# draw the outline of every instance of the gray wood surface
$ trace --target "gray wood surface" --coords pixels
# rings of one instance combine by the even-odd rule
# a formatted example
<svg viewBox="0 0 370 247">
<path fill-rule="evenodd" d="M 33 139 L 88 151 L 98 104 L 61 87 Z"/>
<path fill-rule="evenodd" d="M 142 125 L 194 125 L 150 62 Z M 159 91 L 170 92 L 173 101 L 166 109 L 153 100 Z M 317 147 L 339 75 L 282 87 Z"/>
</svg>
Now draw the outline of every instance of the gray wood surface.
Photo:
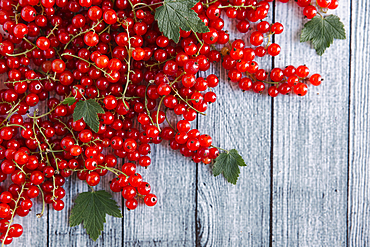
<svg viewBox="0 0 370 247">
<path fill-rule="evenodd" d="M 370 174 L 369 166 L 370 154 L 370 119 L 369 115 L 370 107 L 370 87 L 368 82 L 370 63 L 370 42 L 369 29 L 370 17 L 369 13 L 370 5 L 370 1 L 363 1 L 355 2 L 352 3 L 351 47 L 350 108 L 349 148 L 350 152 L 348 167 L 349 172 L 348 191 L 348 246 L 368 246 L 370 242 L 370 211 L 369 204 L 370 192 L 369 188 Z"/>
<path fill-rule="evenodd" d="M 301 10 L 293 7 L 294 2 L 288 4 L 279 4 L 275 20 L 285 24 L 285 34 L 276 36 L 276 42 L 283 47 L 283 51 L 275 60 L 275 66 L 280 67 L 290 64 L 298 66 L 306 63 L 312 73 L 321 73 L 324 77 L 325 81 L 317 88 L 310 86 L 308 94 L 304 97 L 277 97 L 274 101 L 273 114 L 274 118 L 273 127 L 273 220 L 272 235 L 273 246 L 346 246 L 347 182 L 348 136 L 349 81 L 350 39 L 343 41 L 336 41 L 320 59 L 308 43 L 299 43 L 299 33 L 305 21 L 298 17 Z M 340 6 L 336 12 L 343 22 L 348 33 L 350 10 L 349 1 L 341 1 Z"/>
<path fill-rule="evenodd" d="M 15 219 L 24 226 L 24 234 L 11 245 L 15 247 L 46 246 L 214 246 L 370 246 L 369 182 L 370 178 L 369 164 L 370 154 L 370 87 L 368 82 L 370 65 L 370 16 L 370 2 L 366 0 L 340 1 L 340 7 L 334 12 L 344 21 L 348 40 L 335 42 L 322 57 L 318 57 L 308 43 L 299 44 L 299 33 L 305 22 L 300 9 L 292 2 L 288 4 L 277 3 L 274 13 L 269 18 L 284 24 L 285 30 L 283 34 L 276 37 L 276 42 L 282 46 L 282 53 L 274 59 L 265 59 L 257 61 L 265 68 L 307 64 L 312 72 L 324 74 L 325 80 L 320 87 L 309 87 L 309 93 L 304 97 L 282 96 L 272 99 L 266 95 L 259 95 L 249 92 L 242 92 L 228 80 L 225 71 L 218 65 L 210 71 L 221 76 L 224 80 L 216 90 L 218 101 L 210 106 L 206 116 L 201 116 L 193 126 L 212 136 L 216 146 L 239 150 L 249 166 L 241 169 L 240 179 L 236 186 L 230 185 L 221 177 L 213 178 L 208 166 L 194 163 L 171 150 L 166 143 L 153 147 L 151 156 L 154 163 L 147 169 L 139 169 L 145 180 L 149 182 L 160 200 L 155 208 L 139 207 L 133 211 L 124 211 L 123 219 L 108 217 L 103 234 L 96 242 L 91 241 L 82 226 L 71 228 L 67 224 L 70 209 L 77 194 L 88 189 L 74 175 L 66 181 L 66 210 L 59 212 L 47 208 L 44 217 L 39 219 L 34 215 L 42 210 L 40 202 L 28 217 Z M 111 176 L 105 178 L 99 187 L 108 189 Z M 233 23 L 226 22 L 227 29 L 233 34 Z M 117 193 L 114 198 L 121 204 L 121 197 Z"/>
<path fill-rule="evenodd" d="M 198 126 L 200 131 L 213 137 L 214 145 L 228 150 L 233 149 L 241 150 L 241 154 L 249 166 L 242 168 L 237 186 L 231 185 L 222 177 L 216 177 L 212 176 L 210 167 L 202 164 L 198 164 L 197 203 L 197 223 L 199 230 L 197 241 L 198 246 L 267 246 L 269 241 L 270 203 L 270 164 L 271 136 L 271 98 L 266 95 L 259 95 L 253 92 L 244 92 L 239 89 L 238 85 L 228 80 L 227 75 L 219 63 L 210 71 L 201 75 L 205 77 L 209 73 L 218 75 L 225 80 L 215 89 L 218 99 L 209 109 L 206 116 L 199 116 Z M 236 34 L 236 21 L 226 23 L 225 29 L 230 31 L 230 40 L 241 38 L 247 40 L 251 32 L 243 36 Z M 272 65 L 271 58 L 256 59 L 261 68 L 270 69 Z M 272 15 L 267 19 L 272 22 Z"/>
</svg>

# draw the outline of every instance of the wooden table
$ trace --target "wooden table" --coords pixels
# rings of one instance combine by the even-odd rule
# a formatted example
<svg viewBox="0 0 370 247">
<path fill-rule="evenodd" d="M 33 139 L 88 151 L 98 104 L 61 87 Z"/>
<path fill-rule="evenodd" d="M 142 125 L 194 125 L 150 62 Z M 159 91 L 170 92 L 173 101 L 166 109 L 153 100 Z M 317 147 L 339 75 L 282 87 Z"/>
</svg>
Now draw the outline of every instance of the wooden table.
<svg viewBox="0 0 370 247">
<path fill-rule="evenodd" d="M 207 165 L 197 164 L 170 150 L 167 143 L 153 147 L 152 157 L 153 163 L 147 170 L 139 169 L 146 181 L 150 182 L 160 201 L 154 208 L 139 206 L 134 212 L 125 210 L 123 219 L 108 217 L 104 232 L 97 242 L 91 241 L 82 226 L 71 228 L 67 225 L 72 202 L 78 193 L 88 190 L 87 185 L 71 177 L 66 182 L 66 210 L 57 212 L 49 208 L 43 218 L 37 220 L 35 213 L 42 211 L 40 202 L 28 217 L 15 220 L 24 226 L 24 234 L 10 246 L 66 246 L 208 246 L 224 247 L 247 246 L 366 246 L 370 244 L 370 170 L 370 119 L 369 115 L 370 101 L 370 11 L 370 0 L 342 0 L 336 14 L 341 17 L 347 32 L 347 40 L 335 42 L 322 57 L 317 56 L 309 44 L 299 42 L 299 34 L 305 22 L 300 9 L 292 2 L 288 4 L 277 3 L 269 20 L 284 23 L 285 29 L 284 34 L 276 36 L 276 42 L 282 46 L 282 53 L 274 59 L 257 60 L 263 68 L 307 64 L 313 72 L 322 73 L 326 81 L 319 87 L 310 86 L 308 95 L 302 98 L 295 96 L 282 96 L 272 99 L 266 95 L 257 95 L 251 92 L 243 92 L 226 79 L 227 75 L 219 64 L 212 71 L 225 79 L 216 90 L 219 100 L 208 109 L 206 117 L 201 116 L 194 126 L 213 136 L 215 145 L 228 149 L 235 148 L 239 150 L 249 166 L 241 169 L 240 178 L 236 186 L 229 184 L 221 177 L 213 178 Z M 226 29 L 235 34 L 235 24 L 227 22 Z M 110 177 L 105 178 L 100 188 L 108 189 Z M 116 194 L 115 199 L 121 204 L 121 197 Z"/>
</svg>

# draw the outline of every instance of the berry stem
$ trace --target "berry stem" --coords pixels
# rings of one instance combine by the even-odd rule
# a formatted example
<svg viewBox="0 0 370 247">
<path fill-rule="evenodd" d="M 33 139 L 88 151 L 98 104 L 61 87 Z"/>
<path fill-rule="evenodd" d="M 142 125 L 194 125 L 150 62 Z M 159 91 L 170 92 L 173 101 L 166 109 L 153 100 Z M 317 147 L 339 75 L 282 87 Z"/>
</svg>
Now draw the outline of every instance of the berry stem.
<svg viewBox="0 0 370 247">
<path fill-rule="evenodd" d="M 11 54 L 7 53 L 6 55 L 12 57 L 21 56 L 27 54 L 27 53 L 32 51 L 37 48 L 35 45 L 34 47 L 30 49 L 20 53 L 15 54 Z"/>
<path fill-rule="evenodd" d="M 94 63 L 92 63 L 78 56 L 71 54 L 67 53 L 63 53 L 62 55 L 61 53 L 61 56 L 65 56 L 65 55 L 73 57 L 79 59 L 88 63 L 88 64 L 93 66 L 100 71 L 106 76 L 108 76 L 112 79 L 114 78 L 108 73 L 104 70 L 100 68 Z"/>
<path fill-rule="evenodd" d="M 147 65 L 149 64 L 145 64 L 145 67 L 150 69 L 148 70 L 150 70 L 153 68 L 151 67 L 158 66 L 167 62 L 174 59 L 176 57 L 172 57 L 162 62 L 158 62 L 153 64 Z"/>
<path fill-rule="evenodd" d="M 103 20 L 99 20 L 96 24 L 94 24 L 91 28 L 79 33 L 71 38 L 68 42 L 64 47 L 64 50 L 67 49 L 68 45 L 76 38 L 84 34 L 93 30 L 94 30 L 94 28 L 98 26 L 102 21 Z"/>
<path fill-rule="evenodd" d="M 4 82 L 4 84 L 8 84 L 12 83 L 14 85 L 15 83 L 24 82 L 35 81 L 48 80 L 52 79 L 54 81 L 59 81 L 58 79 L 51 77 L 52 78 L 48 77 L 47 77 L 45 78 L 41 78 L 29 79 L 14 81 L 8 81 Z"/>
<path fill-rule="evenodd" d="M 225 151 L 226 153 L 230 153 L 228 152 L 230 151 L 219 147 L 217 147 L 213 145 L 211 145 L 211 147 L 216 148 L 220 150 Z"/>
<path fill-rule="evenodd" d="M 128 46 L 128 60 L 126 61 L 128 70 L 127 71 L 127 76 L 126 74 L 127 79 L 124 91 L 122 95 L 122 100 L 124 105 L 125 105 L 127 111 L 129 108 L 125 101 L 125 97 L 130 81 L 131 63 L 131 56 L 132 56 L 131 52 L 131 48 L 130 35 L 129 28 L 127 28 L 126 31 L 129 39 Z"/>
<path fill-rule="evenodd" d="M 252 5 L 244 5 L 244 4 L 237 6 L 233 6 L 232 4 L 228 4 L 230 5 L 220 6 L 216 7 L 220 9 L 225 8 L 235 8 L 237 10 L 243 8 L 249 8 L 256 9 L 256 7 Z"/>
<path fill-rule="evenodd" d="M 126 178 L 129 176 L 127 175 L 123 172 L 119 170 L 112 167 L 102 166 L 97 166 L 100 168 L 105 169 L 112 172 L 113 173 L 118 176 L 119 176 L 119 173 L 125 175 Z"/>
<path fill-rule="evenodd" d="M 25 129 L 27 128 L 21 125 L 15 124 L 8 124 L 5 126 L 10 127 L 19 127 Z"/>
<path fill-rule="evenodd" d="M 155 125 L 155 124 L 152 118 L 151 117 L 150 112 L 147 106 L 148 105 L 147 92 L 148 88 L 151 84 L 152 83 L 148 83 L 148 84 L 145 91 L 145 97 L 144 101 L 145 99 L 145 105 L 144 103 L 146 111 L 150 120 L 153 125 Z"/>
<path fill-rule="evenodd" d="M 20 191 L 18 194 L 18 197 L 15 203 L 15 207 L 12 211 L 11 218 L 10 218 L 6 233 L 5 233 L 2 243 L 1 247 L 5 247 L 4 246 L 5 241 L 8 236 L 11 226 L 12 222 L 13 224 L 13 219 L 15 215 L 16 211 L 18 207 L 19 200 L 21 199 L 21 196 L 24 190 L 25 184 L 26 183 L 23 183 Z"/>
<path fill-rule="evenodd" d="M 93 187 L 88 184 L 88 185 L 94 194 L 95 191 Z"/>
<path fill-rule="evenodd" d="M 57 169 L 56 173 L 58 174 L 60 173 L 58 165 L 58 157 L 57 159 L 53 151 L 52 147 L 48 141 L 47 142 L 47 138 L 43 132 L 42 127 L 41 129 L 39 125 L 38 124 L 36 119 L 36 121 L 34 120 L 35 123 L 37 128 L 38 128 L 40 133 L 41 133 L 45 140 L 45 142 L 48 146 L 51 151 L 50 153 L 51 153 L 55 161 L 56 165 L 56 169 Z M 36 131 L 35 134 L 36 136 Z M 47 155 L 46 156 L 48 159 Z M 50 162 L 49 163 L 50 165 Z"/>
<path fill-rule="evenodd" d="M 50 32 L 46 37 L 47 38 L 48 38 L 52 35 L 54 35 L 54 31 L 56 30 L 59 25 L 57 22 L 56 24 Z"/>
<path fill-rule="evenodd" d="M 206 116 L 206 114 L 202 112 L 199 111 L 189 104 L 178 92 L 172 85 L 173 83 L 171 84 L 167 76 L 166 77 L 166 78 L 168 81 L 171 88 L 175 93 L 183 102 L 187 103 L 188 106 L 192 109 L 198 113 L 203 115 Z M 174 83 L 176 81 L 175 79 Z"/>
<path fill-rule="evenodd" d="M 37 46 L 25 37 L 23 37 L 23 41 L 24 39 L 27 43 L 31 44 L 34 48 L 37 48 Z"/>
<path fill-rule="evenodd" d="M 110 29 L 111 25 L 109 25 L 106 27 L 98 34 L 99 36 L 107 30 Z M 108 32 L 109 34 L 109 31 Z"/>
<path fill-rule="evenodd" d="M 131 0 L 128 0 L 129 4 L 130 3 L 134 16 L 135 23 L 136 22 L 137 22 L 136 12 L 134 10 L 135 6 L 132 4 Z"/>
<path fill-rule="evenodd" d="M 219 1 L 220 0 L 215 0 L 211 2 L 208 2 L 208 0 L 207 1 L 207 3 L 202 3 L 203 6 L 207 6 L 207 7 Z"/>
<path fill-rule="evenodd" d="M 159 131 L 161 131 L 160 127 L 159 126 L 159 122 L 158 124 L 159 118 L 158 120 L 161 105 L 165 97 L 163 96 L 160 101 L 157 108 L 156 120 L 156 124 Z"/>
<path fill-rule="evenodd" d="M 64 122 L 57 118 L 58 121 L 63 124 L 66 129 L 71 133 L 73 138 L 76 142 L 77 144 L 78 142 L 78 141 L 74 133 L 67 125 L 67 124 L 64 123 Z"/>
<path fill-rule="evenodd" d="M 159 5 L 164 3 L 164 1 L 161 2 L 153 3 L 152 4 L 138 3 L 134 5 L 133 11 L 141 9 L 147 7 L 152 11 L 153 11 L 153 7 L 152 9 L 151 6 Z M 135 7 L 137 6 L 141 6 L 139 5 L 144 5 L 138 8 Z"/>
<path fill-rule="evenodd" d="M 36 214 L 37 217 L 40 218 L 43 216 L 45 208 L 45 202 L 44 195 L 43 191 L 39 185 L 36 186 L 38 187 L 41 194 L 42 198 L 43 205 L 41 213 Z"/>
<path fill-rule="evenodd" d="M 166 121 L 171 128 L 176 132 L 176 129 L 172 126 L 167 117 L 167 112 L 168 108 L 165 108 L 165 117 Z"/>
</svg>

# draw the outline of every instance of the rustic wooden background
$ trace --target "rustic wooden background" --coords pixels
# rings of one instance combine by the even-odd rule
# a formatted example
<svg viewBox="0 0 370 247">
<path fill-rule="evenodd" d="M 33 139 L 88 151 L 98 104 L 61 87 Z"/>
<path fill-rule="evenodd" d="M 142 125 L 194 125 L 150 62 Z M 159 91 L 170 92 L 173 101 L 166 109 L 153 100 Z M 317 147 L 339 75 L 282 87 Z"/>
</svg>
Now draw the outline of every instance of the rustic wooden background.
<svg viewBox="0 0 370 247">
<path fill-rule="evenodd" d="M 260 60 L 260 64 L 265 68 L 307 64 L 313 72 L 318 72 L 325 76 L 325 82 L 319 87 L 310 87 L 307 97 L 282 96 L 272 99 L 266 95 L 259 95 L 249 92 L 244 93 L 228 81 L 224 70 L 219 66 L 213 70 L 225 80 L 217 89 L 218 101 L 210 107 L 206 117 L 200 116 L 197 127 L 213 136 L 215 145 L 229 149 L 234 148 L 239 149 L 249 166 L 241 169 L 240 179 L 236 186 L 229 184 L 221 177 L 214 178 L 210 173 L 210 168 L 201 164 L 196 165 L 178 153 L 173 153 L 166 144 L 155 147 L 151 156 L 154 162 L 147 170 L 139 169 L 146 181 L 150 182 L 160 201 L 154 208 L 141 206 L 134 211 L 125 210 L 123 219 L 108 217 L 103 234 L 96 242 L 91 241 L 81 226 L 72 228 L 68 227 L 68 218 L 73 201 L 79 192 L 87 191 L 87 186 L 73 177 L 66 181 L 66 210 L 57 213 L 50 208 L 40 220 L 34 215 L 42 210 L 39 203 L 29 217 L 15 219 L 24 226 L 24 234 L 10 246 L 49 246 L 220 246 L 368 246 L 370 242 L 369 188 L 370 174 L 368 166 L 370 157 L 370 119 L 369 115 L 370 99 L 369 73 L 370 67 L 370 0 L 342 0 L 339 7 L 335 12 L 344 22 L 348 40 L 338 41 L 320 58 L 308 43 L 299 43 L 299 34 L 305 22 L 300 9 L 292 1 L 288 4 L 277 3 L 268 19 L 285 24 L 285 33 L 276 37 L 276 42 L 282 46 L 282 53 L 274 59 Z M 108 189 L 110 177 L 106 177 L 100 188 Z M 228 23 L 226 28 L 232 32 L 235 28 L 233 23 Z M 118 195 L 114 198 L 121 204 L 122 199 Z"/>
</svg>

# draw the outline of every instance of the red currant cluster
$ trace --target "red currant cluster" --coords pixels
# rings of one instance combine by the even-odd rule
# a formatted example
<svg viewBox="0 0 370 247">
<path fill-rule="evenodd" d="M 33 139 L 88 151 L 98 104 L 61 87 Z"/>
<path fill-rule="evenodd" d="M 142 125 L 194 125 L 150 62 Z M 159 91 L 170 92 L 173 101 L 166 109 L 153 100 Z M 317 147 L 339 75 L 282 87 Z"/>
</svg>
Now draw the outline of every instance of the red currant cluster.
<svg viewBox="0 0 370 247">
<path fill-rule="evenodd" d="M 313 4 L 311 0 L 296 0 L 297 5 L 304 8 L 303 11 L 304 16 L 308 18 L 308 19 L 312 19 L 314 17 L 320 12 L 326 13 L 328 9 L 332 10 L 336 9 L 339 5 L 339 0 L 313 0 L 314 2 Z M 289 0 L 277 0 L 280 2 L 285 3 L 289 2 Z"/>
<path fill-rule="evenodd" d="M 276 97 L 279 93 L 285 95 L 293 92 L 297 95 L 302 96 L 306 95 L 307 91 L 307 84 L 308 80 L 313 86 L 319 86 L 323 79 L 319 74 L 315 74 L 308 78 L 309 74 L 309 69 L 304 65 L 296 68 L 293 66 L 288 66 L 284 69 L 276 68 L 272 69 L 269 75 L 271 81 L 266 81 L 268 78 L 268 73 L 263 69 L 259 69 L 258 63 L 252 60 L 256 57 L 256 54 L 261 57 L 266 55 L 266 49 L 260 46 L 255 49 L 249 48 L 245 48 L 245 43 L 241 40 L 235 40 L 232 44 L 231 50 L 225 48 L 228 55 L 224 56 L 224 59 L 222 65 L 227 71 L 229 69 L 228 76 L 232 82 L 237 83 L 242 90 L 247 91 L 251 89 L 257 93 L 262 93 L 265 89 L 267 84 L 272 84 L 268 89 L 268 94 L 272 97 Z M 280 53 L 280 46 L 276 44 L 270 44 L 267 49 L 267 53 L 274 56 Z M 252 39 L 256 33 L 263 38 L 262 34 L 257 31 L 252 34 L 251 43 L 253 43 Z M 247 76 L 243 77 L 244 72 Z"/>
<path fill-rule="evenodd" d="M 212 62 L 222 62 L 232 82 L 238 83 L 241 90 L 251 90 L 260 93 L 265 90 L 265 84 L 274 84 L 267 90 L 271 97 L 292 92 L 302 96 L 306 94 L 309 69 L 305 66 L 272 69 L 270 76 L 272 82 L 267 81 L 268 73 L 259 67 L 254 58 L 267 55 L 276 56 L 280 53 L 280 46 L 271 42 L 271 35 L 283 33 L 283 24 L 261 21 L 268 15 L 271 1 L 241 0 L 200 2 L 192 8 L 209 29 L 209 33 L 201 33 L 180 30 L 181 39 L 178 45 L 162 34 L 155 19 L 155 11 L 163 2 L 159 0 L 0 0 L 0 24 L 6 33 L 6 38 L 0 37 L 0 74 L 7 74 L 6 89 L 0 91 L 0 156 L 1 162 L 0 181 L 4 181 L 9 175 L 12 182 L 8 189 L 0 194 L 0 240 L 7 245 L 22 234 L 22 226 L 13 223 L 14 215 L 27 216 L 32 206 L 32 199 L 42 194 L 44 203 L 52 204 L 54 210 L 63 210 L 65 178 L 76 172 L 79 179 L 91 186 L 96 186 L 108 171 L 116 175 L 110 185 L 111 190 L 122 194 L 127 208 L 132 210 L 136 208 L 141 198 L 147 206 L 154 206 L 158 199 L 151 193 L 151 187 L 136 171 L 137 165 L 146 168 L 151 164 L 149 143 L 159 144 L 168 139 L 171 148 L 199 163 L 209 164 L 219 156 L 219 149 L 213 146 L 211 137 L 191 128 L 190 122 L 195 120 L 198 114 L 204 114 L 209 104 L 216 102 L 216 94 L 210 90 L 219 84 L 218 76 L 211 74 L 205 78 L 196 76 L 199 71 L 208 71 Z M 237 29 L 242 33 L 249 32 L 251 22 L 258 22 L 256 31 L 252 33 L 249 42 L 257 48 L 246 47 L 244 40 L 229 41 L 229 34 L 223 30 L 224 20 L 220 17 L 223 10 L 228 17 L 238 19 Z M 93 105 L 84 108 L 84 118 L 75 119 L 77 104 L 92 100 L 104 111 L 96 110 L 91 116 Z M 37 109 L 31 114 L 31 108 L 45 101 L 48 109 L 45 113 Z M 180 117 L 173 127 L 168 120 L 168 110 Z M 315 74 L 308 79 L 315 87 L 321 83 L 321 75 Z M 96 132 L 91 124 L 96 114 L 98 121 Z M 119 169 L 119 159 L 129 160 Z M 216 44 L 227 45 L 218 52 Z M 135 119 L 139 122 L 140 126 L 134 127 Z M 266 46 L 261 45 L 267 37 L 268 41 Z"/>
</svg>

